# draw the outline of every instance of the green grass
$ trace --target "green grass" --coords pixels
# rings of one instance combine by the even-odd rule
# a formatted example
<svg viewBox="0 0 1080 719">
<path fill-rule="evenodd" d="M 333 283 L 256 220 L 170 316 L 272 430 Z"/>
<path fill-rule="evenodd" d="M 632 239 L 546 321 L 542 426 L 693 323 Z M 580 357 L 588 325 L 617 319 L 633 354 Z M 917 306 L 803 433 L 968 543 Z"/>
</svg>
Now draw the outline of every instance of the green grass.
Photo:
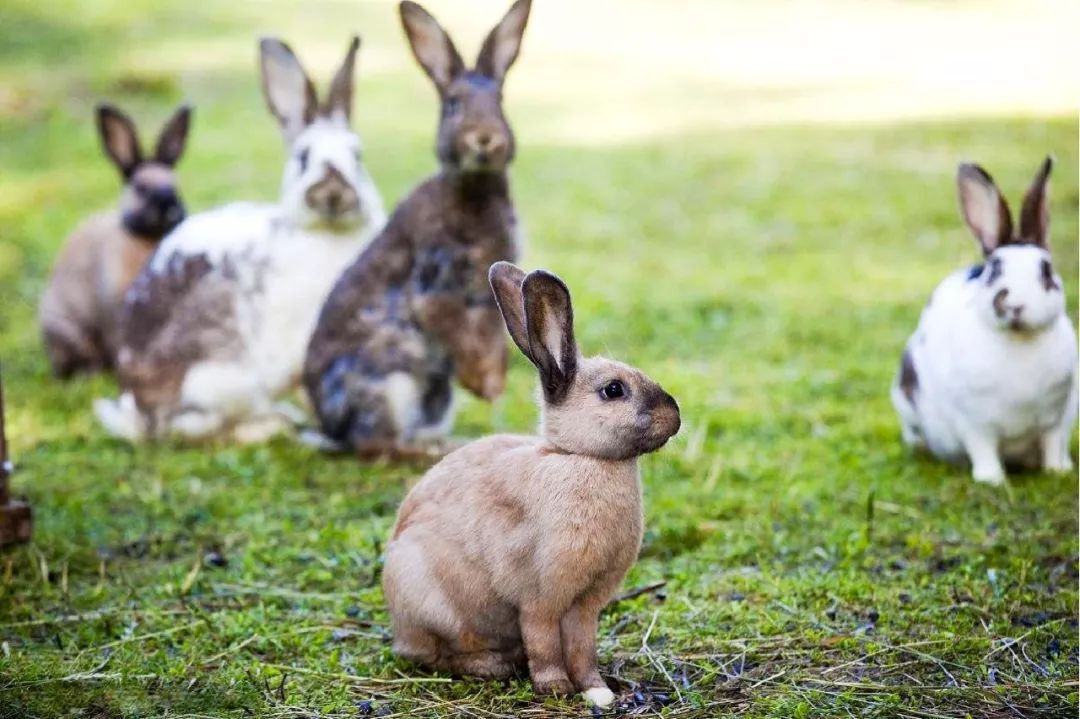
<svg viewBox="0 0 1080 719">
<path fill-rule="evenodd" d="M 1005 490 L 976 486 L 963 470 L 913 456 L 901 446 L 887 391 L 900 351 L 930 290 L 945 273 L 978 257 L 955 207 L 952 174 L 961 157 L 985 163 L 1014 203 L 1047 151 L 1059 160 L 1052 187 L 1054 252 L 1073 309 L 1077 299 L 1077 117 L 974 116 L 949 120 L 674 127 L 645 69 L 635 123 L 609 137 L 588 126 L 584 75 L 548 84 L 543 15 L 508 85 L 508 108 L 521 146 L 512 181 L 528 237 L 523 265 L 557 270 L 574 291 L 580 345 L 640 365 L 681 401 L 685 429 L 666 449 L 643 460 L 648 533 L 625 589 L 666 582 L 663 588 L 611 606 L 602 617 L 601 664 L 633 711 L 684 717 L 936 717 L 1075 716 L 1077 709 L 1077 478 L 1018 475 Z M 379 577 L 379 556 L 398 503 L 422 467 L 364 465 L 318 455 L 282 439 L 264 447 L 133 448 L 106 438 L 91 418 L 90 400 L 116 391 L 107 376 L 60 384 L 49 376 L 32 317 L 48 268 L 64 236 L 88 208 L 109 206 L 117 185 L 91 134 L 90 107 L 100 95 L 116 99 L 150 127 L 186 96 L 198 105 L 189 151 L 180 172 L 189 207 L 275 197 L 281 144 L 257 93 L 252 36 L 281 28 L 324 83 L 353 26 L 363 31 L 356 116 L 372 172 L 390 205 L 432 168 L 433 94 L 405 52 L 388 3 L 240 4 L 230 8 L 91 0 L 74 13 L 58 0 L 13 0 L 0 13 L 0 162 L 0 344 L 18 492 L 29 496 L 36 513 L 34 543 L 0 554 L 0 717 L 267 716 L 590 716 L 580 701 L 534 701 L 527 679 L 501 684 L 433 677 L 391 657 Z M 492 406 L 465 399 L 456 432 L 464 437 L 534 427 L 534 372 L 516 356 L 506 395 Z M 681 98 L 707 119 L 723 114 L 726 92 L 680 74 L 661 99 Z M 469 50 L 503 5 L 491 1 L 476 13 L 438 8 Z M 779 101 L 762 89 L 764 107 Z M 739 103 L 758 102 L 743 88 Z"/>
</svg>

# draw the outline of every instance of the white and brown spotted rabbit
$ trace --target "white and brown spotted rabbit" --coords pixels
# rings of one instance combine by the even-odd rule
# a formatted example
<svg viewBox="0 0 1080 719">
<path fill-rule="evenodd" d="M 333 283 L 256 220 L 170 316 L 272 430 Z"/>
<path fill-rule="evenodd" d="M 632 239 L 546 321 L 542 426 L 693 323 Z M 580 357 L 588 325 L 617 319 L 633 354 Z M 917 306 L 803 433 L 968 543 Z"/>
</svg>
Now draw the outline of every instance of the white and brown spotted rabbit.
<svg viewBox="0 0 1080 719">
<path fill-rule="evenodd" d="M 360 39 L 353 38 L 324 103 L 318 102 L 314 86 L 287 44 L 268 37 L 260 42 L 263 91 L 270 110 L 279 121 L 289 150 L 278 204 L 236 203 L 190 217 L 168 236 L 127 295 L 121 319 L 117 369 L 123 392 L 119 400 L 98 400 L 96 414 L 109 433 L 132 440 L 169 436 L 191 441 L 224 438 L 242 442 L 258 442 L 288 427 L 292 417 L 278 401 L 298 386 L 304 354 L 316 317 L 334 280 L 384 224 L 385 216 L 377 189 L 362 164 L 360 139 L 350 127 L 354 62 Z"/>
<path fill-rule="evenodd" d="M 383 587 L 392 618 L 395 654 L 441 671 L 501 679 L 526 662 L 536 693 L 570 694 L 580 690 L 592 704 L 607 705 L 615 699 L 598 672 L 596 651 L 597 617 L 638 555 L 643 525 L 638 456 L 660 449 L 680 428 L 680 411 L 673 397 L 637 369 L 600 357 L 582 358 L 577 351 L 570 294 L 560 278 L 541 270 L 525 275 L 509 262 L 493 265 L 489 278 L 512 339 L 538 369 L 543 396 L 540 436 L 499 435 L 481 439 L 451 453 L 426 473 L 404 500 L 384 556 Z"/>
<path fill-rule="evenodd" d="M 400 3 L 401 19 L 415 56 L 435 84 L 441 105 L 437 144 L 440 172 L 421 183 L 395 210 L 382 233 L 342 275 L 327 299 L 308 348 L 303 379 L 326 439 L 364 455 L 411 453 L 444 435 L 452 424 L 452 380 L 455 376 L 469 390 L 486 400 L 498 396 L 504 387 L 507 353 L 501 320 L 487 283 L 487 268 L 495 262 L 517 257 L 517 222 L 509 191 L 507 169 L 514 155 L 514 137 L 501 108 L 502 86 L 507 72 L 517 56 L 530 9 L 530 0 L 518 0 L 486 38 L 474 68 L 468 70 L 447 34 L 423 8 L 411 2 Z"/>
<path fill-rule="evenodd" d="M 1049 248 L 1049 209 L 1048 184 L 1052 163 L 1047 157 L 1023 200 L 1018 227 L 1014 227 L 1010 210 L 987 171 L 976 165 L 961 164 L 957 177 L 960 202 L 965 219 L 981 245 L 985 259 L 981 265 L 953 273 L 938 285 L 905 349 L 891 393 L 906 442 L 948 461 L 969 462 L 974 480 L 996 485 L 1005 482 L 1005 465 L 1039 467 L 1050 472 L 1073 473 L 1069 446 L 1077 418 L 1077 337 L 1065 309 L 1065 294 L 1061 277 L 1053 269 Z"/>
<path fill-rule="evenodd" d="M 178 191 L 174 168 L 184 151 L 192 109 L 182 105 L 164 126 L 151 156 L 144 156 L 133 121 L 112 104 L 100 104 L 96 110 L 97 126 L 106 153 L 119 170 L 125 183 L 118 208 L 89 217 L 67 239 L 39 304 L 39 321 L 46 351 L 54 373 L 61 377 L 109 369 L 114 365 L 117 346 L 116 325 L 125 292 L 154 252 L 162 238 L 184 218 L 185 210 Z"/>
</svg>

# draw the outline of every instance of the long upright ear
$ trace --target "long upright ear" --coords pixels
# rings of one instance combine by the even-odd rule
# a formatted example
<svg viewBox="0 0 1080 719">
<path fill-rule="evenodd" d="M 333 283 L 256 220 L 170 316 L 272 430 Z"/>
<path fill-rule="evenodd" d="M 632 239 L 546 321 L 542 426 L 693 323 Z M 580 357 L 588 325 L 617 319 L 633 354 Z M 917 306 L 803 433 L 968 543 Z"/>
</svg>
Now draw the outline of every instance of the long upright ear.
<svg viewBox="0 0 1080 719">
<path fill-rule="evenodd" d="M 1022 208 L 1020 220 L 1020 237 L 1022 242 L 1034 244 L 1044 248 L 1048 246 L 1049 224 L 1050 220 L 1049 211 L 1048 183 L 1053 164 L 1053 158 L 1048 156 L 1042 164 L 1024 198 Z"/>
<path fill-rule="evenodd" d="M 493 263 L 489 270 L 489 282 L 498 305 L 512 339 L 524 355 L 534 362 L 526 328 L 522 283 L 525 278 L 525 273 L 513 264 L 503 261 Z"/>
<path fill-rule="evenodd" d="M 159 136 L 155 151 L 155 160 L 164 164 L 171 166 L 175 165 L 183 154 L 189 129 L 192 110 L 189 105 L 182 105 L 173 115 L 166 124 Z"/>
<path fill-rule="evenodd" d="M 420 5 L 410 0 L 403 0 L 399 6 L 402 23 L 413 53 L 417 60 L 442 94 L 453 79 L 464 72 L 464 63 L 450 38 L 436 20 Z"/>
<path fill-rule="evenodd" d="M 318 108 L 315 88 L 289 46 L 276 38 L 261 38 L 260 43 L 260 52 L 262 87 L 265 99 L 272 114 L 278 119 L 287 140 L 291 142 L 309 124 L 315 119 Z"/>
<path fill-rule="evenodd" d="M 142 160 L 142 155 L 135 126 L 129 117 L 112 104 L 102 103 L 96 107 L 97 126 L 105 151 L 119 169 L 124 178 L 128 179 Z"/>
<path fill-rule="evenodd" d="M 576 376 L 578 354 L 573 325 L 573 312 L 569 290 L 558 277 L 543 270 L 536 270 L 526 276 L 522 284 L 526 324 L 531 352 L 531 358 L 538 368 L 546 401 L 551 404 L 558 404 L 565 398 Z"/>
<path fill-rule="evenodd" d="M 991 176 L 980 166 L 972 164 L 961 164 L 958 169 L 957 182 L 960 203 L 966 222 L 979 241 L 985 255 L 989 255 L 999 246 L 1012 242 L 1012 220 L 1007 204 L 999 192 Z"/>
<path fill-rule="evenodd" d="M 485 40 L 478 57 L 476 67 L 477 71 L 502 83 L 509 68 L 517 58 L 531 7 L 531 0 L 517 0 L 500 22 L 494 27 Z"/>
<path fill-rule="evenodd" d="M 353 36 L 343 62 L 334 77 L 330 87 L 330 91 L 324 109 L 324 114 L 348 124 L 351 117 L 353 97 L 355 59 L 360 43 L 359 36 Z"/>
</svg>

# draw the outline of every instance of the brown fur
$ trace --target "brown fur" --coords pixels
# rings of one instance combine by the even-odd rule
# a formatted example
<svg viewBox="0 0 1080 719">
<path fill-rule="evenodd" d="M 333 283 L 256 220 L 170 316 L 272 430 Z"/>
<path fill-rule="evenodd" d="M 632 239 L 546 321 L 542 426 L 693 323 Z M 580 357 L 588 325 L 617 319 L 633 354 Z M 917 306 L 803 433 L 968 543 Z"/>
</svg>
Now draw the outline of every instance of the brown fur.
<svg viewBox="0 0 1080 719">
<path fill-rule="evenodd" d="M 216 272 L 204 255 L 177 255 L 170 258 L 168 271 L 141 273 L 133 285 L 122 310 L 123 346 L 118 356 L 118 374 L 125 390 L 131 390 L 140 409 L 165 411 L 175 404 L 188 369 L 198 361 L 231 358 L 239 351 L 230 283 L 235 279 L 234 271 L 227 263 Z M 152 423 L 165 418 L 150 417 Z"/>
<path fill-rule="evenodd" d="M 542 436 L 497 435 L 474 442 L 448 455 L 425 475 L 403 502 L 386 553 L 383 586 L 393 621 L 395 653 L 439 670 L 502 679 L 525 661 L 537 693 L 567 694 L 605 687 L 596 665 L 596 634 L 599 611 L 611 598 L 637 555 L 644 527 L 637 456 L 659 448 L 679 429 L 679 412 L 673 399 L 639 371 L 606 359 L 578 357 L 576 345 L 562 344 L 573 337 L 569 292 L 557 277 L 539 271 L 525 276 L 513 266 L 501 262 L 491 268 L 491 281 L 512 336 L 520 347 L 530 335 L 541 338 L 525 353 L 544 374 L 541 357 L 574 357 L 573 364 L 561 363 L 557 407 L 545 400 Z M 605 402 L 596 389 L 616 379 L 625 380 L 627 396 Z M 556 331 L 536 334 L 542 326 Z"/>
<path fill-rule="evenodd" d="M 107 154 L 117 166 L 126 182 L 118 210 L 102 213 L 85 221 L 67 238 L 39 305 L 39 321 L 47 354 L 55 374 L 63 378 L 75 373 L 105 370 L 114 367 L 117 346 L 117 325 L 124 294 L 156 249 L 162 235 L 184 216 L 175 189 L 175 178 L 172 167 L 182 154 L 191 110 L 181 107 L 162 131 L 154 158 L 144 161 L 131 120 L 109 105 L 98 108 L 99 131 Z M 179 211 L 175 220 L 163 220 L 161 202 Z"/>
<path fill-rule="evenodd" d="M 442 171 L 418 185 L 393 213 L 382 233 L 341 276 L 325 303 L 309 345 L 304 368 L 304 383 L 326 434 L 350 442 L 359 453 L 381 452 L 388 441 L 410 442 L 409 433 L 423 428 L 399 428 L 391 419 L 390 401 L 383 384 L 389 374 L 406 373 L 422 394 L 440 397 L 423 420 L 436 426 L 449 407 L 449 372 L 466 388 L 484 399 L 493 399 L 503 391 L 507 361 L 502 322 L 487 283 L 487 270 L 495 261 L 515 259 L 517 224 L 506 171 L 514 152 L 513 136 L 501 109 L 501 84 L 518 51 L 529 8 L 529 0 L 519 0 L 490 34 L 475 71 L 468 71 L 448 35 L 424 9 L 412 2 L 401 3 L 403 25 L 417 59 L 436 85 L 442 106 L 437 144 Z"/>
</svg>

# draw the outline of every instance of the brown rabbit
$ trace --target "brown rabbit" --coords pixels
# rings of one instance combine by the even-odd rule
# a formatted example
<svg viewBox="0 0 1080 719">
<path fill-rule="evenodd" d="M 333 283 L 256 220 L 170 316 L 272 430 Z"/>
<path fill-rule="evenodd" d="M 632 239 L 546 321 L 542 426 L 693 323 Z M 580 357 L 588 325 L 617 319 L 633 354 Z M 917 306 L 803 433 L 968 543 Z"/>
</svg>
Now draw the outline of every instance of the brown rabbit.
<svg viewBox="0 0 1080 719">
<path fill-rule="evenodd" d="M 578 356 L 569 291 L 558 277 L 541 270 L 525 275 L 509 262 L 492 265 L 489 279 L 512 339 L 539 370 L 543 396 L 540 436 L 498 435 L 478 440 L 452 453 L 428 471 L 403 502 L 385 556 L 383 587 L 393 621 L 394 652 L 440 671 L 503 679 L 525 660 L 537 694 L 582 692 L 592 704 L 607 705 L 615 699 L 597 670 L 596 639 L 598 616 L 638 555 L 643 525 L 638 456 L 660 449 L 680 428 L 680 415 L 675 399 L 640 371 L 609 359 Z"/>
<path fill-rule="evenodd" d="M 39 321 L 47 353 L 55 375 L 62 377 L 112 368 L 116 350 L 116 322 L 125 292 L 152 254 L 162 238 L 185 218 L 185 210 L 176 188 L 174 166 L 183 153 L 192 111 L 187 105 L 179 108 L 164 127 L 151 158 L 143 158 L 134 123 L 113 105 L 101 104 L 96 108 L 97 124 L 105 152 L 119 169 L 125 182 L 118 208 L 90 217 L 69 236 L 50 278 L 39 307 Z"/>
<path fill-rule="evenodd" d="M 412 2 L 400 3 L 402 22 L 416 58 L 433 81 L 442 101 L 436 151 L 442 170 L 419 185 L 396 208 L 383 231 L 341 275 L 323 306 L 305 358 L 303 380 L 323 433 L 334 446 L 347 446 L 361 455 L 421 453 L 448 432 L 453 419 L 452 378 L 486 400 L 502 393 L 508 354 L 501 320 L 487 283 L 487 268 L 496 261 L 516 259 L 517 221 L 510 195 L 507 169 L 514 156 L 514 137 L 501 108 L 503 80 L 518 54 L 530 7 L 530 0 L 517 0 L 485 40 L 474 69 L 468 70 L 447 34 L 423 8 Z"/>
</svg>

